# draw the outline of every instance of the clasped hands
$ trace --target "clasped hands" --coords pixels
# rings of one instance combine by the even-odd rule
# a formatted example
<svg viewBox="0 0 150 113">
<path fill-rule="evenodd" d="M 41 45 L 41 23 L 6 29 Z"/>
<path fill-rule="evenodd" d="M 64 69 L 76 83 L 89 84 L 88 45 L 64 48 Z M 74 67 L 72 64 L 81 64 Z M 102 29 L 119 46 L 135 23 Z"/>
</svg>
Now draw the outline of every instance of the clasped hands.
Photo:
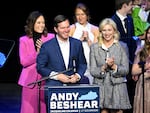
<svg viewBox="0 0 150 113">
<path fill-rule="evenodd" d="M 83 31 L 82 35 L 80 39 L 82 41 L 88 41 L 89 40 L 88 36 L 88 32 L 87 31 Z"/>
<path fill-rule="evenodd" d="M 107 58 L 106 60 L 106 64 L 103 65 L 101 69 L 101 71 L 105 72 L 108 68 L 115 70 L 116 66 L 114 62 L 114 57 L 110 57 L 112 58 Z"/>
<path fill-rule="evenodd" d="M 79 81 L 79 78 L 77 74 L 72 74 L 74 75 L 69 76 L 65 74 L 58 74 L 57 77 L 58 80 L 64 83 L 75 83 Z"/>
</svg>

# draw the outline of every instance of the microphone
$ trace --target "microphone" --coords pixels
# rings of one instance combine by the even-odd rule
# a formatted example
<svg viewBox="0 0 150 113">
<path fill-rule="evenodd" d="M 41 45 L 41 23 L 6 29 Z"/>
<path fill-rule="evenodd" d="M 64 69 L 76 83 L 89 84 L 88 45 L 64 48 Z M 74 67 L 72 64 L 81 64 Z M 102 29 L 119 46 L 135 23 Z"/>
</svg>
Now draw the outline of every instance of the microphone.
<svg viewBox="0 0 150 113">
<path fill-rule="evenodd" d="M 77 72 L 76 67 L 76 58 L 74 56 L 72 59 L 73 66 L 73 70 L 74 74 Z"/>
<path fill-rule="evenodd" d="M 56 73 L 48 77 L 49 78 L 51 79 L 53 77 L 59 75 L 57 74 L 62 74 L 67 72 L 73 70 L 73 68 L 69 68 L 65 70 L 60 72 L 56 72 Z"/>
</svg>

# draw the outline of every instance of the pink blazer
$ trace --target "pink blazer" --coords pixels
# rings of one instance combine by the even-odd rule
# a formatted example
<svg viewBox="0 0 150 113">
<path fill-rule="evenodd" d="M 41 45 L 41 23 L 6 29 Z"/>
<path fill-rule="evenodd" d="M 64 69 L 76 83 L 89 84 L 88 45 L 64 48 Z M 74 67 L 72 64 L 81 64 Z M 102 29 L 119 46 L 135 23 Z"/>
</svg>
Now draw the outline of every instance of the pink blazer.
<svg viewBox="0 0 150 113">
<path fill-rule="evenodd" d="M 29 85 L 31 86 L 27 85 L 33 82 L 35 82 L 40 79 L 41 79 L 41 75 L 37 73 L 36 66 L 36 61 L 37 53 L 34 46 L 33 38 L 29 38 L 28 36 L 23 36 L 19 38 L 19 52 L 20 64 L 22 65 L 22 69 L 18 82 L 19 85 L 31 88 L 35 87 L 33 86 L 35 85 Z M 43 42 L 45 42 L 51 39 L 55 36 L 53 33 L 49 33 L 47 37 L 42 36 L 42 38 L 41 38 Z"/>
</svg>

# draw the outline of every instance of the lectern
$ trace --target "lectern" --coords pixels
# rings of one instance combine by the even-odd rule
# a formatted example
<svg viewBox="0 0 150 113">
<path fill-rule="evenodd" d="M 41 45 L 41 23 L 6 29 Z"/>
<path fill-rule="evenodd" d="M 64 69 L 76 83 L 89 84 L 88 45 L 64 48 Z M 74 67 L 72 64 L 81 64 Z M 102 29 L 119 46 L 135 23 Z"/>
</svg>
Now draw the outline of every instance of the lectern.
<svg viewBox="0 0 150 113">
<path fill-rule="evenodd" d="M 12 51 L 13 47 L 14 49 L 15 41 L 6 39 L 0 39 L 0 68 L 2 68 L 6 62 L 9 56 Z"/>
</svg>

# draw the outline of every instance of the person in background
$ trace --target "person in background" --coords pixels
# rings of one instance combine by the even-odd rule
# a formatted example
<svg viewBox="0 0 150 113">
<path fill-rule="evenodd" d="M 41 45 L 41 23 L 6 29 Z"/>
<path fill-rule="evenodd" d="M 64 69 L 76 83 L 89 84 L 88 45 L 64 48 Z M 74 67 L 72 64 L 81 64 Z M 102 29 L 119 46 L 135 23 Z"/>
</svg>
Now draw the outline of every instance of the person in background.
<svg viewBox="0 0 150 113">
<path fill-rule="evenodd" d="M 120 35 L 115 22 L 110 18 L 104 18 L 100 23 L 99 27 L 100 31 L 100 35 L 98 39 L 98 42 L 90 46 L 90 71 L 92 75 L 94 78 L 94 84 L 99 85 L 100 87 L 100 105 L 101 113 L 122 113 L 126 109 L 131 109 L 130 101 L 129 100 L 127 88 L 126 83 L 127 82 L 126 77 L 129 71 L 129 67 L 128 58 L 126 53 L 124 49 L 121 45 L 119 41 Z"/>
<path fill-rule="evenodd" d="M 148 16 L 146 12 L 147 2 L 144 0 L 134 0 L 133 3 L 133 9 L 131 15 L 133 19 L 134 27 L 135 36 L 140 37 L 138 38 L 143 39 L 142 36 L 145 37 L 144 35 L 146 30 L 150 24 L 147 22 L 147 20 Z"/>
<path fill-rule="evenodd" d="M 146 9 L 145 9 L 148 16 L 147 18 L 147 22 L 150 23 L 150 0 L 147 0 L 147 5 Z"/>
<path fill-rule="evenodd" d="M 91 85 L 93 82 L 93 78 L 90 73 L 89 68 L 89 55 L 91 43 L 92 44 L 96 42 L 97 42 L 97 38 L 99 35 L 99 31 L 98 27 L 90 23 L 90 16 L 88 7 L 84 4 L 82 3 L 78 3 L 75 8 L 75 15 L 74 20 L 75 18 L 75 23 L 71 25 L 70 36 L 71 36 L 80 40 L 81 40 L 83 45 L 85 57 L 86 57 L 87 63 L 88 66 L 86 71 L 84 75 L 88 77 Z"/>
<path fill-rule="evenodd" d="M 45 24 L 45 19 L 42 13 L 38 11 L 34 11 L 30 13 L 26 21 L 25 30 L 26 35 L 20 37 L 19 40 L 19 54 L 20 62 L 22 66 L 22 69 L 19 80 L 18 79 L 18 84 L 22 86 L 21 108 L 20 113 L 46 113 L 46 106 L 44 98 L 44 91 L 42 90 L 39 91 L 39 88 L 45 84 L 43 80 L 40 86 L 37 84 L 31 84 L 41 79 L 43 77 L 37 72 L 36 67 L 36 59 L 42 44 L 46 41 L 50 40 L 51 39 L 55 36 L 54 33 L 48 33 L 48 31 Z"/>
<path fill-rule="evenodd" d="M 44 77 L 48 77 L 51 79 L 47 79 L 46 82 L 46 86 L 61 86 L 72 85 L 76 85 L 80 84 L 80 81 L 82 84 L 82 80 L 87 67 L 87 63 L 84 55 L 82 43 L 80 40 L 73 38 L 69 36 L 70 30 L 70 24 L 69 20 L 66 16 L 62 15 L 57 15 L 54 19 L 54 30 L 56 33 L 56 37 L 47 42 L 43 44 L 37 57 L 37 71 Z M 48 93 L 45 89 L 46 93 L 45 92 L 46 96 L 45 95 L 46 102 L 48 99 Z M 67 72 L 62 72 L 65 71 Z"/>
<path fill-rule="evenodd" d="M 135 52 L 137 48 L 136 40 L 133 37 L 135 36 L 134 32 L 134 28 L 133 19 L 131 15 L 133 6 L 133 1 L 131 0 L 115 0 L 115 6 L 116 10 L 115 14 L 111 17 L 115 22 L 117 26 L 117 28 L 120 33 L 120 38 L 119 40 L 127 44 L 128 49 L 129 53 L 129 72 L 127 76 L 127 85 L 129 97 L 131 104 L 132 105 L 133 105 L 133 101 L 135 89 L 135 85 L 136 85 L 135 81 L 133 81 L 131 73 L 132 63 L 133 65 L 135 54 Z M 127 110 L 127 113 L 132 113 L 132 108 L 131 110 Z"/>
<path fill-rule="evenodd" d="M 146 29 L 148 28 L 149 25 L 150 27 L 150 25 L 147 21 L 148 15 L 146 11 L 147 5 L 147 0 L 134 0 L 133 3 L 133 10 L 131 15 L 133 19 L 134 27 L 135 37 L 134 37 L 136 41 L 137 45 L 137 48 L 135 53 L 135 55 L 137 51 L 143 46 L 145 41 L 144 41 Z"/>
<path fill-rule="evenodd" d="M 144 113 L 150 113 L 150 108 L 149 110 L 150 102 L 150 95 L 149 97 L 150 93 L 150 27 L 148 27 L 147 31 L 146 29 L 146 34 L 144 47 L 137 52 L 132 69 L 132 76 L 133 80 L 137 81 L 136 86 L 134 98 L 134 100 L 133 113 L 143 113 L 143 104 L 144 106 Z M 143 85 L 144 87 L 144 98 L 143 95 Z M 144 105 L 143 102 L 143 98 L 144 100 Z M 144 69 L 144 70 L 142 69 L 143 67 Z M 144 85 L 143 82 L 143 80 L 144 81 Z M 143 79 L 144 77 L 144 80 Z"/>
</svg>

